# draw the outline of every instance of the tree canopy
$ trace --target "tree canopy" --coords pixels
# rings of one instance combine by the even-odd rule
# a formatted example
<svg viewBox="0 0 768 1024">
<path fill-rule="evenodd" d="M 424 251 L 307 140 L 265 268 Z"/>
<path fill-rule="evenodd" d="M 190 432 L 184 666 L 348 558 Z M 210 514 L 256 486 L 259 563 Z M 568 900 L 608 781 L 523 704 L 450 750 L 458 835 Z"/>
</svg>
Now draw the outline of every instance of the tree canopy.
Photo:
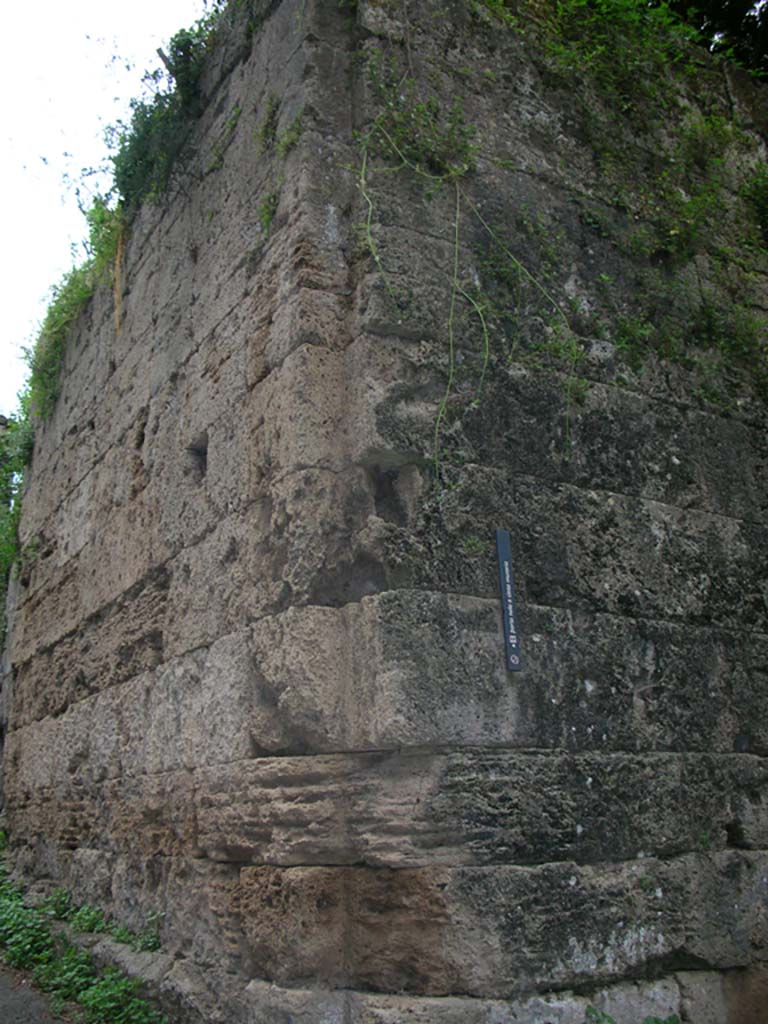
<svg viewBox="0 0 768 1024">
<path fill-rule="evenodd" d="M 712 50 L 734 58 L 749 68 L 762 74 L 768 74 L 768 3 L 762 2 L 756 4 L 753 0 L 669 0 L 668 5 L 680 18 L 700 31 L 704 39 L 710 40 Z"/>
</svg>

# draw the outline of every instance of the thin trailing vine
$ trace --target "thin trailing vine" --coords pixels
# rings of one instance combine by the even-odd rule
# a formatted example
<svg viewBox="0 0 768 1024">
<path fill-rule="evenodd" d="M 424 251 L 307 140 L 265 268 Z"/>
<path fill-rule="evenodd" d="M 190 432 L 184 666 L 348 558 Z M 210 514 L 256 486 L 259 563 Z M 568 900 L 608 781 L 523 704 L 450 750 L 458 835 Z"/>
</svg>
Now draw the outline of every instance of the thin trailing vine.
<svg viewBox="0 0 768 1024">
<path fill-rule="evenodd" d="M 432 462 L 435 479 L 439 481 L 441 473 L 441 434 L 456 379 L 456 310 L 458 298 L 462 298 L 479 321 L 482 335 L 482 364 L 474 401 L 480 402 L 490 358 L 490 331 L 484 306 L 460 284 L 460 265 L 462 204 L 504 255 L 510 265 L 538 291 L 562 322 L 568 338 L 569 374 L 573 376 L 580 353 L 566 312 L 538 277 L 515 256 L 482 214 L 461 181 L 474 169 L 477 150 L 474 126 L 467 124 L 460 106 L 455 103 L 445 116 L 434 100 L 422 100 L 417 97 L 414 79 L 397 73 L 395 61 L 385 62 L 382 54 L 375 52 L 369 66 L 369 77 L 383 108 L 360 138 L 360 162 L 357 174 L 357 185 L 365 204 L 365 215 L 362 226 L 364 243 L 378 270 L 390 299 L 398 301 L 374 236 L 375 203 L 370 186 L 372 153 L 395 162 L 392 166 L 377 169 L 377 173 L 407 171 L 422 181 L 428 190 L 435 191 L 451 181 L 455 194 L 449 303 L 446 324 L 448 347 L 448 366 L 446 386 L 438 406 L 433 434 Z M 570 455 L 573 388 L 566 386 L 566 457 Z"/>
<path fill-rule="evenodd" d="M 474 214 L 479 222 L 494 242 L 502 250 L 509 261 L 522 276 L 526 278 L 551 306 L 561 320 L 566 329 L 571 333 L 571 326 L 568 318 L 562 307 L 541 282 L 511 251 L 501 239 L 498 234 L 488 223 L 467 193 L 463 191 L 463 198 Z"/>
<path fill-rule="evenodd" d="M 493 228 L 487 221 L 469 195 L 464 192 L 463 198 L 495 245 L 499 247 L 515 270 L 532 285 L 551 307 L 561 322 L 567 340 L 564 349 L 566 357 L 565 400 L 565 427 L 564 450 L 565 459 L 569 459 L 572 453 L 573 411 L 578 391 L 577 367 L 583 355 L 570 321 L 562 306 L 536 276 L 515 256 Z"/>
<path fill-rule="evenodd" d="M 583 221 L 631 260 L 639 287 L 622 295 L 603 284 L 614 282 L 610 274 L 599 275 L 597 300 L 582 306 L 562 300 L 551 283 L 553 240 L 538 234 L 544 269 L 523 262 L 474 200 L 469 182 L 479 149 L 474 126 L 466 121 L 459 103 L 443 108 L 427 84 L 417 86 L 409 45 L 405 72 L 396 57 L 374 50 L 368 53 L 367 80 L 379 110 L 360 138 L 358 185 L 366 207 L 361 234 L 390 298 L 402 308 L 376 238 L 374 174 L 406 172 L 422 182 L 428 195 L 451 183 L 455 192 L 451 266 L 444 268 L 449 299 L 445 326 L 448 350 L 447 377 L 434 424 L 432 462 L 436 480 L 441 476 L 441 442 L 457 377 L 456 350 L 459 297 L 477 318 L 482 335 L 482 367 L 474 401 L 480 400 L 490 359 L 490 316 L 506 320 L 532 290 L 539 310 L 544 306 L 548 339 L 533 346 L 559 362 L 564 394 L 563 459 L 571 458 L 575 409 L 584 399 L 589 382 L 578 371 L 586 355 L 581 336 L 606 338 L 634 371 L 651 352 L 692 368 L 704 382 L 696 392 L 705 402 L 728 400 L 705 391 L 707 373 L 716 374 L 718 366 L 748 371 L 758 396 L 768 397 L 768 367 L 761 314 L 743 301 L 728 311 L 728 270 L 734 266 L 735 245 L 713 252 L 715 276 L 712 292 L 696 304 L 676 302 L 683 285 L 679 269 L 704 247 L 704 236 L 722 214 L 727 151 L 743 144 L 742 136 L 724 117 L 712 111 L 687 115 L 675 149 L 663 149 L 654 157 L 661 169 L 652 188 L 636 187 L 612 156 L 626 142 L 609 140 L 597 155 L 606 162 L 606 179 L 615 191 L 619 216 L 589 219 L 589 210 L 583 210 Z M 583 2 L 568 0 L 553 15 L 538 11 L 538 5 L 523 5 L 530 22 L 530 31 L 548 75 L 580 69 L 574 79 L 587 111 L 594 96 L 610 115 L 644 113 L 649 131 L 664 122 L 665 111 L 705 60 L 690 44 L 697 36 L 663 2 L 650 9 L 639 0 L 600 0 L 589 18 L 581 19 Z M 502 286 L 512 283 L 517 295 L 505 295 L 503 308 L 461 284 L 460 243 L 468 222 L 474 222 L 491 243 L 491 258 L 487 264 Z M 768 177 L 761 163 L 739 190 L 741 212 L 751 210 L 754 226 L 741 240 L 768 249 Z M 519 22 L 520 6 L 486 1 L 473 6 L 502 26 Z M 627 48 L 619 53 L 605 42 L 626 37 Z M 628 210 L 636 222 L 624 229 L 620 217 Z M 404 6 L 404 40 L 412 38 Z M 533 352 L 526 359 L 537 366 Z"/>
<path fill-rule="evenodd" d="M 439 462 L 440 444 L 440 433 L 442 424 L 452 392 L 455 376 L 455 314 L 456 300 L 459 293 L 460 218 L 461 214 L 461 193 L 458 182 L 455 180 L 455 210 L 453 252 L 453 266 L 449 312 L 447 324 L 448 342 L 448 376 L 443 397 L 439 405 L 435 424 L 434 437 L 434 454 L 433 459 L 435 478 L 439 480 L 440 466 Z"/>
<path fill-rule="evenodd" d="M 479 380 L 476 392 L 476 396 L 475 400 L 478 401 L 482 393 L 485 378 L 490 362 L 490 334 L 484 308 L 480 305 L 474 297 L 459 287 L 458 292 L 470 306 L 480 321 L 483 340 L 483 358 Z"/>
<path fill-rule="evenodd" d="M 383 265 L 373 234 L 373 219 L 375 211 L 375 204 L 368 190 L 368 168 L 369 150 L 367 141 L 363 140 L 361 144 L 361 162 L 358 175 L 357 184 L 366 205 L 366 216 L 363 223 L 365 245 L 382 277 L 382 280 L 391 299 L 396 302 L 397 298 Z"/>
</svg>

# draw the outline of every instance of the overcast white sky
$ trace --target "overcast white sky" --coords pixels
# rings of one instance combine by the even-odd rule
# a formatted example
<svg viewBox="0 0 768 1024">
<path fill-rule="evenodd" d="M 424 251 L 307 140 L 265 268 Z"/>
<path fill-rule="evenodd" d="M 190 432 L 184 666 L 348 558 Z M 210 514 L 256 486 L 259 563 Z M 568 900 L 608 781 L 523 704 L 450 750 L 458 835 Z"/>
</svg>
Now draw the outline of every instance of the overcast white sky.
<svg viewBox="0 0 768 1024">
<path fill-rule="evenodd" d="M 80 261 L 85 222 L 77 207 L 74 188 L 66 185 L 66 178 L 77 179 L 82 168 L 101 164 L 107 152 L 102 137 L 105 126 L 127 116 L 129 99 L 140 92 L 142 71 L 159 65 L 155 50 L 180 28 L 191 25 L 205 10 L 204 0 L 134 0 L 128 5 L 105 0 L 40 0 L 36 3 L 12 3 L 4 7 L 0 63 L 0 194 L 4 243 L 0 250 L 0 413 L 12 413 L 27 370 L 21 359 L 21 347 L 31 345 L 45 310 L 48 290 L 72 264 L 72 245 L 77 246 Z"/>
</svg>

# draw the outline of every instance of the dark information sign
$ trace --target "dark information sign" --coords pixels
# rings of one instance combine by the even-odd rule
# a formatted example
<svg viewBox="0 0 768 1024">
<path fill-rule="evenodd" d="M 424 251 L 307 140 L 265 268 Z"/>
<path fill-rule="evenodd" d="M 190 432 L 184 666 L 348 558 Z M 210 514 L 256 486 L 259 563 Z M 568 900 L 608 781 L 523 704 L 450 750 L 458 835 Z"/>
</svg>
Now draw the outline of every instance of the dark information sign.
<svg viewBox="0 0 768 1024">
<path fill-rule="evenodd" d="M 496 541 L 501 597 L 503 613 L 506 659 L 508 669 L 512 671 L 520 671 L 522 667 L 516 610 L 514 581 L 509 531 L 498 529 L 496 533 Z"/>
</svg>

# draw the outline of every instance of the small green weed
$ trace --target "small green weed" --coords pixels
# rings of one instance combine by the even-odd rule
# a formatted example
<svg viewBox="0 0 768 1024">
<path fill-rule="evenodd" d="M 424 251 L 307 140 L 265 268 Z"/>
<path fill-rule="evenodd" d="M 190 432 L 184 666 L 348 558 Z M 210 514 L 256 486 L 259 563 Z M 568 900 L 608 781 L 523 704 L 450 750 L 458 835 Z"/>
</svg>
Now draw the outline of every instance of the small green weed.
<svg viewBox="0 0 768 1024">
<path fill-rule="evenodd" d="M 115 968 L 106 968 L 101 976 L 88 987 L 78 992 L 76 999 L 85 1009 L 85 1024 L 164 1024 L 165 1018 L 136 995 L 140 985 L 139 979 L 130 979 Z"/>
<path fill-rule="evenodd" d="M 279 100 L 274 94 L 270 94 L 267 99 L 266 112 L 256 134 L 260 154 L 266 154 L 274 148 L 277 136 L 280 104 Z"/>
<path fill-rule="evenodd" d="M 134 947 L 138 951 L 153 951 L 159 949 L 161 944 L 159 929 L 165 917 L 164 913 L 156 911 L 152 911 L 147 915 L 145 928 L 142 932 L 138 933 Z"/>
<path fill-rule="evenodd" d="M 259 219 L 264 235 L 268 237 L 271 230 L 271 226 L 277 211 L 279 203 L 280 195 L 279 191 L 272 191 L 262 196 L 259 205 Z"/>
<path fill-rule="evenodd" d="M 88 932 L 93 933 L 107 932 L 108 928 L 103 912 L 88 905 L 84 905 L 71 914 L 69 920 L 74 931 L 80 933 Z"/>
<path fill-rule="evenodd" d="M 75 911 L 70 895 L 67 890 L 60 888 L 56 888 L 43 902 L 40 909 L 48 915 L 58 920 L 68 920 Z"/>
<path fill-rule="evenodd" d="M 466 557 L 478 557 L 484 554 L 488 549 L 489 545 L 481 538 L 475 535 L 469 535 L 463 539 L 461 544 L 463 552 Z"/>
<path fill-rule="evenodd" d="M 209 173 L 213 171 L 218 170 L 223 166 L 224 154 L 233 139 L 241 113 L 241 108 L 237 105 L 230 115 L 219 137 L 215 142 L 212 148 L 211 158 L 207 169 Z"/>
<path fill-rule="evenodd" d="M 768 165 L 761 163 L 754 171 L 742 188 L 741 193 L 743 197 L 749 204 L 753 211 L 765 245 L 768 246 Z"/>
<path fill-rule="evenodd" d="M 275 145 L 275 149 L 278 156 L 282 159 L 296 146 L 301 136 L 303 125 L 302 123 L 303 113 L 299 112 L 287 129 L 278 136 Z"/>
<path fill-rule="evenodd" d="M 140 983 L 114 968 L 107 968 L 101 975 L 89 953 L 80 950 L 60 935 L 54 936 L 51 930 L 51 917 L 70 920 L 74 929 L 104 931 L 104 914 L 90 907 L 83 907 L 74 913 L 68 894 L 62 889 L 55 890 L 40 908 L 26 906 L 20 889 L 9 881 L 5 866 L 0 863 L 0 953 L 4 961 L 14 967 L 32 971 L 35 982 L 52 995 L 54 1009 L 59 1010 L 64 1002 L 77 1002 L 84 1009 L 84 1024 L 167 1024 L 166 1019 L 136 994 Z M 150 924 L 154 941 L 158 916 Z M 140 936 L 132 936 L 137 944 L 142 941 Z M 140 948 L 158 948 L 144 944 Z"/>
<path fill-rule="evenodd" d="M 139 932 L 135 932 L 124 926 L 113 924 L 109 927 L 109 933 L 118 941 L 129 945 L 136 951 L 152 951 L 160 948 L 159 926 L 165 917 L 164 913 L 152 911 L 146 917 L 145 927 Z"/>
<path fill-rule="evenodd" d="M 647 351 L 656 335 L 656 327 L 641 314 L 619 315 L 615 322 L 615 343 L 618 349 L 627 353 L 631 364 L 635 364 Z"/>
<path fill-rule="evenodd" d="M 728 147 L 736 138 L 738 134 L 732 122 L 720 115 L 708 115 L 696 114 L 682 128 L 676 150 L 675 158 L 686 168 L 706 173 L 715 165 L 720 165 L 723 156 Z"/>
<path fill-rule="evenodd" d="M 132 948 L 138 952 L 153 952 L 161 949 L 161 942 L 159 934 L 156 928 L 150 927 L 136 935 L 131 943 Z"/>
<path fill-rule="evenodd" d="M 141 932 L 136 933 L 123 926 L 115 924 L 109 927 L 109 934 L 117 941 L 128 945 L 137 952 L 151 952 L 160 949 L 161 945 L 159 930 L 159 926 L 164 917 L 162 913 L 153 912 L 148 915 L 146 926 Z"/>
<path fill-rule="evenodd" d="M 516 21 L 510 0 L 475 0 L 472 4 L 472 9 L 475 14 L 480 14 L 484 13 L 488 15 L 495 21 L 507 27 L 514 25 Z"/>
<path fill-rule="evenodd" d="M 3 875 L 3 879 L 0 883 L 0 944 L 5 962 L 11 966 L 26 969 L 51 960 L 54 953 L 54 944 L 45 917 L 40 911 L 25 905 L 20 891 Z"/>
<path fill-rule="evenodd" d="M 56 1010 L 64 1002 L 75 1000 L 80 992 L 88 988 L 97 980 L 98 972 L 90 955 L 67 943 L 61 951 L 53 958 L 36 966 L 33 971 L 34 980 L 39 987 L 54 996 L 53 1005 Z"/>
</svg>

